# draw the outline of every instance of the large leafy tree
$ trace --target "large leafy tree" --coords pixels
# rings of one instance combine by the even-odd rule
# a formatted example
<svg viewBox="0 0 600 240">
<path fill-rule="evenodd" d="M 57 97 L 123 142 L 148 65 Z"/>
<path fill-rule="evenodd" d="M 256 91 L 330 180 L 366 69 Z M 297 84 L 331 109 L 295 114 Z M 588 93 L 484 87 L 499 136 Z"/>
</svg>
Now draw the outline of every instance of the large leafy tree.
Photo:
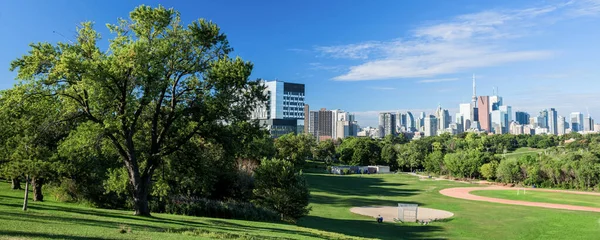
<svg viewBox="0 0 600 240">
<path fill-rule="evenodd" d="M 298 134 L 290 133 L 284 135 L 280 137 L 275 140 L 275 146 L 277 151 L 276 158 L 287 160 L 292 162 L 295 166 L 299 167 L 303 166 L 307 158 L 312 155 L 312 150 L 316 145 L 316 141 L 311 135 L 307 134 Z"/>
<path fill-rule="evenodd" d="M 117 23 L 107 25 L 113 36 L 108 49 L 102 50 L 98 45 L 100 37 L 89 21 L 78 28 L 76 40 L 72 43 L 59 43 L 55 45 L 44 43 L 32 44 L 28 54 L 12 62 L 11 70 L 18 69 L 18 78 L 33 82 L 65 101 L 65 107 L 71 112 L 78 112 L 98 126 L 120 156 L 127 171 L 136 215 L 150 215 L 148 199 L 152 176 L 164 158 L 176 152 L 195 135 L 204 138 L 218 138 L 219 128 L 248 119 L 249 111 L 258 103 L 266 99 L 258 82 L 248 80 L 253 65 L 238 58 L 232 59 L 227 56 L 232 50 L 225 36 L 216 24 L 201 19 L 186 26 L 182 24 L 177 11 L 161 7 L 155 8 L 140 6 L 130 13 L 130 20 L 120 19 Z"/>
<path fill-rule="evenodd" d="M 260 167 L 255 170 L 255 182 L 256 186 L 253 191 L 254 195 L 253 202 L 261 206 L 273 209 L 280 213 L 283 219 L 292 221 L 308 214 L 310 210 L 309 204 L 310 194 L 305 178 L 290 161 L 276 159 L 270 160 L 264 159 Z"/>
<path fill-rule="evenodd" d="M 18 85 L 11 89 L 4 91 L 0 94 L 0 121 L 3 127 L 2 134 L 0 134 L 0 154 L 5 161 L 2 167 L 2 174 L 15 180 L 25 175 L 27 179 L 31 179 L 34 201 L 43 201 L 42 187 L 44 183 L 54 172 L 53 162 L 58 143 L 61 139 L 67 136 L 70 126 L 61 118 L 61 103 L 57 97 L 46 97 L 40 94 L 40 90 L 31 85 Z"/>
</svg>

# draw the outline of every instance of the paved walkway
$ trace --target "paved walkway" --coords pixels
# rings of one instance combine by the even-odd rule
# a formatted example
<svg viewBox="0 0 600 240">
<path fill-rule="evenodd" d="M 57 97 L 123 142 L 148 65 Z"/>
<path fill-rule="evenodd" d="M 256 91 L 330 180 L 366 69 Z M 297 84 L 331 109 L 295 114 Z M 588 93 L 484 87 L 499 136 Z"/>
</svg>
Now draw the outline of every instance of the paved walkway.
<svg viewBox="0 0 600 240">
<path fill-rule="evenodd" d="M 441 190 L 440 193 L 447 196 L 462 199 L 490 202 L 514 205 L 529 206 L 556 209 L 574 210 L 579 211 L 600 212 L 600 208 L 592 207 L 578 206 L 563 204 L 559 204 L 536 202 L 532 202 L 515 200 L 503 199 L 479 196 L 471 194 L 470 191 L 483 190 L 515 190 L 518 188 L 500 187 L 495 186 L 491 187 L 471 187 L 449 188 Z M 572 194 L 593 195 L 600 196 L 600 193 L 559 190 L 545 189 L 527 188 L 527 191 L 561 192 Z"/>
</svg>

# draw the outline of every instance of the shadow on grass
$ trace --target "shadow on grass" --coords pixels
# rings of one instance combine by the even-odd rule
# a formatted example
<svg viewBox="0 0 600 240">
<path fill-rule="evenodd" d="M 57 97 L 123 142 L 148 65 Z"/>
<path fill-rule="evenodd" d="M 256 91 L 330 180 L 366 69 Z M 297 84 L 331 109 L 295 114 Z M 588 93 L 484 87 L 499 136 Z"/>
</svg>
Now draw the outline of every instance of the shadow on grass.
<svg viewBox="0 0 600 240">
<path fill-rule="evenodd" d="M 105 238 L 83 237 L 69 235 L 57 234 L 40 233 L 26 232 L 12 231 L 8 231 L 0 230 L 0 236 L 7 237 L 12 238 L 10 237 L 19 238 L 34 238 L 55 239 L 68 239 L 83 240 L 87 239 L 96 240 L 100 240 L 111 239 L 109 238 Z"/>
<path fill-rule="evenodd" d="M 220 220 L 208 220 L 213 224 L 217 226 L 226 227 L 223 229 L 227 230 L 256 231 L 266 231 L 279 233 L 283 234 L 300 235 L 308 237 L 323 238 L 324 236 L 320 234 L 303 231 L 297 231 L 278 228 L 268 227 L 263 226 L 259 227 L 250 226 L 233 223 Z"/>
<path fill-rule="evenodd" d="M 99 217 L 103 217 L 115 219 L 120 219 L 124 221 L 140 221 L 161 224 L 167 223 L 188 226 L 195 227 L 199 227 L 206 224 L 198 222 L 182 220 L 178 220 L 168 219 L 156 216 L 149 217 L 128 215 L 121 213 L 113 213 L 109 212 L 110 210 L 95 209 L 85 208 L 87 209 L 82 209 L 71 207 L 66 207 L 51 205 L 31 205 L 29 208 L 33 210 L 54 211 L 68 212 L 69 213 L 87 215 L 93 215 Z M 7 204 L 0 204 L 1 205 L 9 205 Z M 118 223 L 117 220 L 113 222 Z"/>
<path fill-rule="evenodd" d="M 442 232 L 443 228 L 439 226 L 429 225 L 422 225 L 391 223 L 378 223 L 373 220 L 361 220 L 339 219 L 335 219 L 312 216 L 308 216 L 301 219 L 298 224 L 304 227 L 339 233 L 351 236 L 367 238 L 388 239 L 445 239 L 440 237 L 431 237 L 431 236 Z"/>
<path fill-rule="evenodd" d="M 44 223 L 63 223 L 77 225 L 82 225 L 98 227 L 102 227 L 112 229 L 116 232 L 120 225 L 125 225 L 145 230 L 160 232 L 164 231 L 164 228 L 146 225 L 138 224 L 127 223 L 123 223 L 115 221 L 110 221 L 91 219 L 71 217 L 65 217 L 46 215 L 33 214 L 29 213 L 24 213 L 4 212 L 0 211 L 0 215 L 4 216 L 8 216 L 10 220 L 28 221 L 31 219 L 35 219 L 35 221 Z"/>
<path fill-rule="evenodd" d="M 354 175 L 344 176 L 324 174 L 305 174 L 310 188 L 313 190 L 339 195 L 349 196 L 353 195 L 360 196 L 382 196 L 386 197 L 390 196 L 397 197 L 406 197 L 418 194 L 422 191 L 421 190 L 415 189 L 404 189 L 398 188 L 407 184 L 400 183 L 389 183 L 384 181 L 379 177 L 375 177 L 367 175 Z"/>
</svg>

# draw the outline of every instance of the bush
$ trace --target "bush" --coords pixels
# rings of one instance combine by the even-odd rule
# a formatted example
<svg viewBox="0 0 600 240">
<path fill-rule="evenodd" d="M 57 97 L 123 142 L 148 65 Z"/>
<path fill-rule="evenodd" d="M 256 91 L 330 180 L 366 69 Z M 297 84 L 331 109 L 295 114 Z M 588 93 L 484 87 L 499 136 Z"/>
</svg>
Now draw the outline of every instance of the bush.
<svg viewBox="0 0 600 240">
<path fill-rule="evenodd" d="M 212 200 L 203 198 L 179 196 L 179 197 L 170 198 L 167 202 L 165 208 L 166 213 L 194 216 L 199 216 L 230 219 L 237 219 L 255 221 L 264 221 L 273 222 L 281 220 L 278 212 L 266 208 L 260 207 L 248 202 L 222 201 Z"/>
<path fill-rule="evenodd" d="M 332 173 L 332 167 L 331 166 L 327 166 L 327 171 L 328 173 Z"/>
<path fill-rule="evenodd" d="M 348 169 L 342 169 L 342 175 L 347 175 L 351 174 L 351 171 Z"/>
<path fill-rule="evenodd" d="M 282 219 L 292 221 L 306 215 L 311 209 L 308 207 L 310 195 L 305 178 L 302 175 L 302 171 L 298 172 L 291 161 L 273 159 L 275 160 L 263 160 L 262 164 L 255 172 L 255 181 L 254 198 L 253 202 L 260 206 L 272 209 L 280 213 Z"/>
</svg>

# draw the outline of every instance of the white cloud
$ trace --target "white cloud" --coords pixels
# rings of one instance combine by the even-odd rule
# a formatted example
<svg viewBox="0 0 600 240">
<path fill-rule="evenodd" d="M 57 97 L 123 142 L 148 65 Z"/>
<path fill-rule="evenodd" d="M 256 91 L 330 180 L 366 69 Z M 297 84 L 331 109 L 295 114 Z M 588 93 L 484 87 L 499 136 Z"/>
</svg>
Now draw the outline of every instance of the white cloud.
<svg viewBox="0 0 600 240">
<path fill-rule="evenodd" d="M 398 78 L 416 78 L 433 77 L 441 75 L 455 73 L 473 69 L 500 65 L 513 62 L 547 59 L 553 57 L 554 51 L 546 49 L 521 49 L 510 46 L 510 40 L 527 36 L 534 32 L 550 18 L 554 20 L 600 13 L 600 0 L 586 0 L 565 2 L 560 4 L 521 9 L 503 10 L 491 10 L 470 14 L 461 15 L 447 21 L 425 25 L 412 30 L 412 35 L 406 38 L 386 41 L 372 41 L 343 45 L 315 47 L 322 56 L 363 61 L 360 65 L 350 66 L 347 72 L 332 79 L 341 81 L 352 81 L 375 80 Z"/>
<path fill-rule="evenodd" d="M 459 79 L 457 78 L 442 78 L 438 79 L 429 79 L 416 81 L 419 83 L 434 83 L 445 82 L 456 81 Z"/>
</svg>

